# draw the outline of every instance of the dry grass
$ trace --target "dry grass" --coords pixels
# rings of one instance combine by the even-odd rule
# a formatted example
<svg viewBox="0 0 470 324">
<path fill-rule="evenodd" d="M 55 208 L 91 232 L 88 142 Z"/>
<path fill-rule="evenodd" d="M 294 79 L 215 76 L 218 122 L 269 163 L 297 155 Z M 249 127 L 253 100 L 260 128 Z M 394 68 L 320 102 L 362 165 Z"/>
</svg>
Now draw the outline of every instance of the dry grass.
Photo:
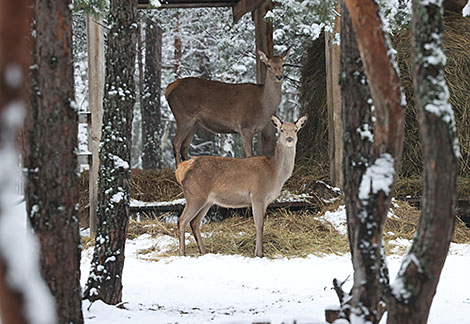
<svg viewBox="0 0 470 324">
<path fill-rule="evenodd" d="M 339 234 L 333 226 L 320 220 L 319 216 L 328 211 L 335 211 L 342 203 L 341 199 L 331 204 L 325 205 L 320 213 L 313 213 L 306 210 L 295 212 L 291 212 L 287 210 L 279 210 L 269 213 L 265 221 L 264 236 L 264 244 L 265 256 L 269 258 L 291 257 L 304 257 L 308 255 L 342 254 L 349 251 L 347 236 Z M 235 216 L 220 222 L 212 222 L 202 225 L 203 240 L 209 253 L 232 255 L 254 256 L 255 247 L 255 228 L 251 217 Z M 154 237 L 162 235 L 167 235 L 174 238 L 174 243 L 161 253 L 156 246 L 139 252 L 147 258 L 155 260 L 166 257 L 178 255 L 177 231 L 176 224 L 164 222 L 161 218 L 149 219 L 139 222 L 131 220 L 129 226 L 128 238 L 132 239 L 146 233 Z M 386 222 L 384 232 L 387 253 L 395 247 L 394 240 L 399 239 L 412 240 L 419 221 L 420 211 L 405 202 L 399 202 L 393 209 L 394 217 L 389 217 Z M 453 242 L 470 244 L 470 229 L 465 226 L 462 221 L 458 220 L 456 226 Z M 197 245 L 187 229 L 190 244 L 187 244 L 187 256 L 199 256 Z M 405 253 L 404 248 L 397 252 Z"/>
<path fill-rule="evenodd" d="M 422 196 L 423 184 L 423 180 L 420 178 L 401 178 L 396 181 L 395 192 L 395 196 L 402 198 L 409 197 L 414 198 Z M 458 199 L 469 199 L 470 195 L 470 178 L 465 178 L 459 177 L 457 180 L 457 191 Z"/>
</svg>

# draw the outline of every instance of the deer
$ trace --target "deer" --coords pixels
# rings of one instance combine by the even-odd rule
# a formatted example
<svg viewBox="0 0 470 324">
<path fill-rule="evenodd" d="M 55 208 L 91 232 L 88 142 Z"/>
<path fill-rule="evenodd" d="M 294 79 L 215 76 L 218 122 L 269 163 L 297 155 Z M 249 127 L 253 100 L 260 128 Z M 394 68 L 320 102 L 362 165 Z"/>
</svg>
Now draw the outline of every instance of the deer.
<svg viewBox="0 0 470 324">
<path fill-rule="evenodd" d="M 269 124 L 270 116 L 274 114 L 282 98 L 282 82 L 284 78 L 284 71 L 283 64 L 289 53 L 289 48 L 281 54 L 270 58 L 262 51 L 258 51 L 259 58 L 267 67 L 264 85 L 251 83 L 235 84 L 190 77 L 176 80 L 168 85 L 165 92 L 165 96 L 176 121 L 176 133 L 172 140 L 174 154 L 177 166 L 181 161 L 188 159 L 188 155 L 190 143 L 200 125 L 213 133 L 237 133 L 241 135 L 243 157 L 249 157 L 253 155 L 253 138 L 255 134 L 261 133 L 260 147 L 263 155 L 271 155 L 275 145 L 275 134 Z"/>
<path fill-rule="evenodd" d="M 184 209 L 178 220 L 179 246 L 179 252 L 181 256 L 185 256 L 185 231 L 189 222 L 200 253 L 205 254 L 206 250 L 202 240 L 200 225 L 211 206 L 215 204 L 226 208 L 236 208 L 251 207 L 256 231 L 256 241 L 255 256 L 263 258 L 263 237 L 264 217 L 268 205 L 278 197 L 284 184 L 290 177 L 293 171 L 296 152 L 297 133 L 304 125 L 307 120 L 307 115 L 302 116 L 295 122 L 283 122 L 274 114 L 271 118 L 272 122 L 279 133 L 274 155 L 270 157 L 264 156 L 257 156 L 242 158 L 207 156 L 198 156 L 179 164 L 175 172 L 176 180 L 182 187 L 186 202 Z"/>
</svg>

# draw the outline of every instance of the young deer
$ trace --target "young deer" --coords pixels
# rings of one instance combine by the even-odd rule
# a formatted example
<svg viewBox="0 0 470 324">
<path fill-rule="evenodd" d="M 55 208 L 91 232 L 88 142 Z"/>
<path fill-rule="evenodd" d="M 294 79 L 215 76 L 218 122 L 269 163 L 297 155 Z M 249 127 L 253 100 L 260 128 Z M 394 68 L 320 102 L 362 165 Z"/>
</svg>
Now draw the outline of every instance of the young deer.
<svg viewBox="0 0 470 324">
<path fill-rule="evenodd" d="M 293 170 L 296 151 L 297 133 L 305 124 L 307 116 L 300 117 L 295 123 L 283 122 L 276 116 L 271 117 L 273 123 L 280 133 L 275 150 L 274 156 L 270 157 L 261 156 L 239 159 L 235 158 L 203 156 L 193 158 L 180 164 L 175 173 L 177 181 L 182 185 L 186 201 L 186 205 L 178 221 L 180 254 L 185 256 L 185 230 L 189 222 L 201 254 L 206 252 L 200 232 L 200 224 L 210 207 L 214 204 L 229 208 L 238 208 L 251 206 L 256 230 L 256 245 L 255 256 L 263 257 L 263 234 L 264 218 L 267 206 L 279 196 L 282 186 L 291 175 Z"/>
<path fill-rule="evenodd" d="M 264 85 L 247 83 L 243 84 L 232 84 L 196 78 L 186 78 L 177 80 L 168 85 L 165 95 L 176 121 L 176 133 L 172 141 L 174 153 L 177 165 L 183 160 L 187 160 L 190 143 L 199 126 L 216 133 L 239 133 L 242 137 L 242 149 L 245 157 L 252 156 L 253 135 L 262 132 L 261 141 L 263 155 L 271 155 L 275 144 L 275 134 L 269 124 L 269 119 L 275 112 L 282 98 L 281 88 L 284 77 L 283 64 L 289 50 L 287 50 L 280 55 L 269 59 L 262 51 L 257 52 L 262 62 L 267 66 L 267 70 Z"/>
</svg>

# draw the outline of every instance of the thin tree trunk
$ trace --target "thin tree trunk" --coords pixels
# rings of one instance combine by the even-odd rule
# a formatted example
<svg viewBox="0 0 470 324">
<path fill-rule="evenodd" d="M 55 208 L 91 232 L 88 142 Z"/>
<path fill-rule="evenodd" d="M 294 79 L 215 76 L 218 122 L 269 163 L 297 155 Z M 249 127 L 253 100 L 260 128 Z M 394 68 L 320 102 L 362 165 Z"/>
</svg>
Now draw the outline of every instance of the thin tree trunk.
<svg viewBox="0 0 470 324">
<path fill-rule="evenodd" d="M 161 142 L 162 133 L 161 116 L 161 104 L 160 100 L 161 86 L 162 35 L 162 30 L 158 25 L 149 18 L 146 23 L 145 58 L 144 90 L 142 94 L 143 101 L 142 110 L 142 136 L 143 146 L 142 165 L 144 170 L 151 169 L 161 169 L 163 160 Z"/>
<path fill-rule="evenodd" d="M 365 320 L 376 323 L 380 320 L 382 313 L 380 305 L 384 289 L 389 282 L 387 270 L 383 261 L 382 239 L 383 215 L 375 212 L 381 208 L 380 202 L 373 193 L 368 197 L 360 197 L 360 191 L 361 183 L 366 176 L 367 171 L 373 164 L 377 157 L 373 157 L 374 127 L 372 120 L 372 110 L 370 98 L 370 93 L 359 50 L 348 11 L 341 0 L 341 65 L 343 78 L 341 82 L 342 98 L 342 110 L 344 133 L 343 137 L 344 141 L 343 166 L 345 203 L 347 213 L 349 241 L 354 270 L 354 282 L 351 299 L 341 300 L 343 312 L 342 316 L 349 319 L 352 312 L 356 316 L 363 316 Z"/>
<path fill-rule="evenodd" d="M 135 101 L 135 85 L 134 78 L 136 54 L 136 1 L 129 1 L 111 0 L 110 5 L 110 15 L 108 19 L 111 26 L 108 36 L 108 49 L 106 55 L 106 78 L 102 138 L 100 154 L 99 187 L 98 225 L 90 276 L 87 282 L 84 298 L 94 301 L 99 299 L 109 304 L 116 304 L 120 302 L 122 297 L 122 274 L 124 263 L 124 252 L 129 212 L 129 183 L 133 108 Z"/>
<path fill-rule="evenodd" d="M 24 163 L 28 173 L 26 188 L 27 211 L 33 228 L 39 239 L 41 247 L 41 262 L 42 272 L 56 300 L 59 319 L 59 323 L 83 323 L 80 281 L 80 241 L 77 205 L 78 201 L 78 178 L 77 174 L 78 164 L 75 152 L 77 145 L 77 113 L 74 98 L 74 83 L 72 59 L 72 24 L 71 1 L 52 2 L 43 0 L 38 0 L 34 2 L 35 39 L 34 54 L 33 87 L 30 112 L 27 119 L 28 148 Z"/>
<path fill-rule="evenodd" d="M 5 82 L 3 78 L 0 79 L 0 156 L 2 160 L 6 158 L 5 154 L 11 154 L 10 149 L 15 146 L 14 142 L 18 132 L 19 125 L 9 125 L 6 114 L 13 113 L 23 115 L 24 111 L 25 91 L 22 78 L 26 75 L 30 60 L 27 54 L 30 50 L 30 44 L 24 41 L 29 33 L 28 23 L 30 19 L 27 7 L 28 1 L 8 1 L 0 0 L 0 76 L 7 75 L 8 66 L 17 69 L 9 72 L 16 72 L 20 78 L 19 83 L 13 85 L 9 82 Z M 11 324 L 25 324 L 33 322 L 26 320 L 24 297 L 27 292 L 14 287 L 8 278 L 14 270 L 0 245 L 0 322 Z M 15 170 L 2 165 L 0 180 L 2 184 L 0 188 L 0 231 L 9 230 L 1 227 L 5 224 L 2 219 L 12 216 L 5 214 L 11 212 L 11 206 L 5 206 L 6 201 L 3 197 L 7 194 L 5 183 L 13 179 Z M 16 106 L 15 111 L 10 112 L 8 106 L 13 102 L 22 102 L 22 107 Z"/>
<path fill-rule="evenodd" d="M 388 323 L 393 324 L 426 324 L 432 302 L 453 234 L 455 221 L 456 185 L 459 155 L 453 111 L 448 101 L 449 93 L 444 79 L 443 70 L 445 59 L 442 49 L 442 7 L 437 3 L 429 3 L 425 6 L 422 1 L 413 0 L 412 4 L 413 8 L 413 46 L 415 55 L 413 68 L 415 100 L 419 116 L 419 125 L 423 152 L 424 180 L 422 211 L 418 229 L 411 248 L 405 257 L 396 280 L 393 284 L 389 304 Z"/>
<path fill-rule="evenodd" d="M 342 63 L 346 78 L 342 82 L 342 94 L 349 97 L 343 99 L 343 109 L 345 128 L 344 138 L 345 144 L 344 153 L 345 193 L 348 221 L 348 231 L 354 270 L 354 285 L 352 291 L 352 296 L 347 305 L 343 304 L 344 316 L 350 320 L 358 319 L 372 323 L 378 323 L 382 315 L 380 302 L 388 285 L 388 271 L 385 264 L 382 233 L 385 220 L 390 206 L 397 166 L 400 161 L 404 130 L 403 109 L 398 74 L 393 64 L 389 45 L 383 30 L 377 3 L 372 0 L 363 1 L 345 0 L 342 9 Z M 364 76 L 359 73 L 362 69 L 359 63 L 359 53 L 363 63 L 374 105 L 376 121 L 372 133 L 371 120 L 371 109 L 367 91 L 361 83 L 365 81 Z M 354 32 L 359 52 L 352 36 L 351 26 Z"/>
</svg>

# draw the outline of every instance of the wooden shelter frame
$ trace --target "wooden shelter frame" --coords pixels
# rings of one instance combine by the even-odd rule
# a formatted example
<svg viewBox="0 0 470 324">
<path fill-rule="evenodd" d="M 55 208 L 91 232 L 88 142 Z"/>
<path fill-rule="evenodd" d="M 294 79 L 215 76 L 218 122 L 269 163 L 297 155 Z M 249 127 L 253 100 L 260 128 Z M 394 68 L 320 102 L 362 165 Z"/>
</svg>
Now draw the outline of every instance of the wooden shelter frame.
<svg viewBox="0 0 470 324">
<path fill-rule="evenodd" d="M 89 168 L 89 221 L 91 233 L 96 233 L 96 213 L 98 202 L 98 179 L 99 157 L 99 146 L 101 135 L 104 88 L 104 34 L 101 22 L 88 15 L 87 22 L 88 56 L 89 102 L 89 111 L 79 115 L 79 122 L 84 122 L 88 124 L 88 144 L 89 152 L 80 157 L 88 160 Z M 172 8 L 197 8 L 220 7 L 231 7 L 235 24 L 246 14 L 251 12 L 255 27 L 256 51 L 261 50 L 271 57 L 273 56 L 273 23 L 264 20 L 265 14 L 274 7 L 271 0 L 163 0 L 157 10 Z M 257 55 L 256 66 L 256 77 L 257 83 L 262 84 L 265 78 L 266 68 Z M 138 0 L 138 9 L 150 9 L 150 0 Z"/>
</svg>

